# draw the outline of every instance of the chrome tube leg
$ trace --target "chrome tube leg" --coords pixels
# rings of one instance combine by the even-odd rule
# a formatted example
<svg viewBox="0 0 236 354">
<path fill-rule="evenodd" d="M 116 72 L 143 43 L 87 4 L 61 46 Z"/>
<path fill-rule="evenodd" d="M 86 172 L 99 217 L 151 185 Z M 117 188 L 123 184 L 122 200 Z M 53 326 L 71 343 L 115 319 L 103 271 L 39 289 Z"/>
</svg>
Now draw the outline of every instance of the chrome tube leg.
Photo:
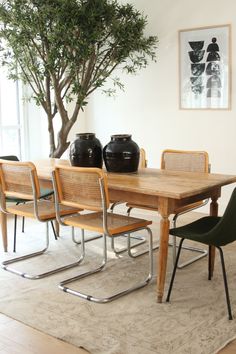
<svg viewBox="0 0 236 354">
<path fill-rule="evenodd" d="M 122 248 L 118 250 L 115 246 L 115 238 L 113 237 L 111 237 L 111 248 L 114 253 L 118 256 L 123 253 L 129 251 L 127 247 Z M 134 239 L 138 239 L 141 240 L 131 246 L 131 241 L 130 244 L 130 249 L 137 247 L 145 243 L 146 241 L 147 240 L 141 237 L 138 238 L 138 237 L 131 236 L 130 238 Z M 149 251 L 145 251 L 146 254 Z M 128 242 L 128 237 L 127 240 Z M 126 235 L 125 237 L 127 237 Z"/>
<path fill-rule="evenodd" d="M 81 232 L 81 253 L 84 258 L 85 255 L 85 244 L 84 233 L 84 229 L 82 229 Z M 74 231 L 74 227 L 72 228 L 73 230 Z M 74 234 L 74 232 L 72 233 Z"/>
<path fill-rule="evenodd" d="M 131 246 L 131 240 L 130 242 L 131 237 L 130 234 L 128 234 L 127 239 L 127 251 L 128 255 L 132 258 L 136 258 L 141 256 L 150 252 L 149 247 L 148 249 L 138 253 L 136 252 L 137 253 L 132 253 L 132 248 L 136 247 L 135 246 Z M 158 245 L 154 247 L 153 246 L 153 240 L 152 242 L 152 251 L 159 249 L 159 245 Z"/>
<path fill-rule="evenodd" d="M 9 265 L 27 259 L 37 256 L 42 255 L 48 249 L 49 245 L 49 231 L 48 222 L 46 222 L 46 247 L 43 249 L 39 251 L 22 256 L 11 259 L 8 260 L 1 263 L 1 267 L 5 270 L 20 276 L 24 278 L 31 279 L 40 279 L 53 274 L 57 273 L 61 271 L 66 270 L 79 265 L 83 260 L 85 255 L 84 248 L 84 241 L 82 236 L 82 251 L 80 257 L 77 261 L 67 265 L 59 267 L 50 271 L 45 272 L 40 274 L 34 275 L 29 274 L 13 268 L 9 267 Z"/>
<path fill-rule="evenodd" d="M 156 248 L 153 248 L 153 236 L 151 231 L 148 227 L 147 230 L 149 234 L 149 272 L 150 280 L 152 279 L 154 271 L 153 258 L 153 250 Z"/>
<path fill-rule="evenodd" d="M 16 252 L 16 239 L 17 225 L 17 216 L 15 213 L 14 218 L 14 235 L 13 248 L 13 252 Z"/>
<path fill-rule="evenodd" d="M 72 240 L 74 243 L 78 244 L 76 240 L 75 239 L 75 233 L 73 225 L 71 228 L 71 232 Z"/>
<path fill-rule="evenodd" d="M 49 229 L 48 220 L 45 224 L 46 228 L 46 237 L 48 241 L 49 239 Z"/>
<path fill-rule="evenodd" d="M 228 286 L 226 273 L 225 266 L 224 258 L 222 249 L 220 248 L 222 247 L 217 247 L 219 251 L 220 255 L 221 263 L 222 267 L 222 271 L 224 283 L 225 293 L 227 305 L 228 312 L 228 316 L 229 320 L 231 320 L 233 319 L 232 314 L 230 300 Z"/>
<path fill-rule="evenodd" d="M 75 295 L 88 300 L 91 300 L 92 296 L 90 295 L 84 294 L 80 292 L 74 290 L 66 286 L 66 285 L 70 283 L 88 276 L 99 272 L 102 271 L 105 266 L 107 262 L 107 255 L 106 240 L 106 236 L 107 235 L 103 234 L 103 257 L 101 265 L 97 268 L 83 273 L 79 275 L 65 280 L 61 282 L 60 283 L 58 287 L 59 287 L 59 289 L 70 294 Z M 82 243 L 84 249 L 84 233 L 82 229 Z"/>
<path fill-rule="evenodd" d="M 130 236 L 131 239 L 135 239 L 139 241 L 132 245 L 131 246 L 131 241 L 127 238 L 127 242 L 129 242 L 129 247 L 124 247 L 120 249 L 117 249 L 115 246 L 115 238 L 113 237 L 111 237 L 111 248 L 114 253 L 118 256 L 123 253 L 128 251 L 129 254 L 130 250 L 130 249 L 134 248 L 143 244 L 146 243 L 146 239 L 144 237 L 140 236 Z M 130 216 L 130 213 L 132 209 L 130 206 L 127 210 L 127 216 Z M 121 235 L 121 237 L 127 237 L 126 235 Z M 148 251 L 146 251 L 142 254 L 148 253 Z M 112 211 L 113 213 L 113 208 Z M 132 255 L 131 256 L 132 258 Z"/>
<path fill-rule="evenodd" d="M 184 238 L 180 241 L 175 263 L 172 274 L 170 283 L 167 296 L 166 301 L 167 302 L 169 302 L 172 289 L 176 273 L 177 268 L 180 255 Z"/>
<path fill-rule="evenodd" d="M 25 218 L 23 215 L 22 220 L 22 233 L 24 233 L 25 222 Z"/>
<path fill-rule="evenodd" d="M 84 242 L 89 242 L 97 239 L 102 238 L 102 236 L 104 235 L 100 234 L 98 235 L 97 235 L 90 237 L 86 239 L 84 239 Z M 81 241 L 77 241 L 75 237 L 75 232 L 73 231 L 72 235 L 72 239 L 75 244 L 80 245 L 81 243 Z M 72 229 L 74 228 L 73 226 Z"/>
<path fill-rule="evenodd" d="M 68 293 L 85 299 L 91 301 L 99 303 L 104 303 L 112 301 L 116 299 L 133 291 L 141 288 L 147 285 L 151 280 L 153 276 L 153 242 L 151 229 L 146 228 L 149 234 L 149 273 L 146 279 L 142 282 L 136 285 L 125 290 L 119 292 L 111 296 L 102 298 L 98 298 L 72 289 L 66 286 L 68 284 L 75 281 L 85 277 L 99 272 L 104 268 L 107 261 L 107 254 L 106 235 L 104 235 L 103 260 L 101 266 L 93 270 L 84 273 L 64 281 L 59 284 L 59 289 L 63 290 L 63 291 Z"/>
</svg>

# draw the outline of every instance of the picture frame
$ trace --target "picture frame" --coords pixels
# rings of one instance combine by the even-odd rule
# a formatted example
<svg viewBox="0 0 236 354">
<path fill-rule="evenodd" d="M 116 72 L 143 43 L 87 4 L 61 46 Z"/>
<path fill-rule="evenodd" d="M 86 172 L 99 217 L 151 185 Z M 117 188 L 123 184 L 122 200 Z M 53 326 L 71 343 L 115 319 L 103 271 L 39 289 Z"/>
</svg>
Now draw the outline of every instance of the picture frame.
<svg viewBox="0 0 236 354">
<path fill-rule="evenodd" d="M 212 26 L 188 29 L 180 30 L 179 33 L 179 103 L 180 109 L 223 109 L 227 110 L 231 109 L 231 25 L 226 24 L 224 25 Z"/>
</svg>

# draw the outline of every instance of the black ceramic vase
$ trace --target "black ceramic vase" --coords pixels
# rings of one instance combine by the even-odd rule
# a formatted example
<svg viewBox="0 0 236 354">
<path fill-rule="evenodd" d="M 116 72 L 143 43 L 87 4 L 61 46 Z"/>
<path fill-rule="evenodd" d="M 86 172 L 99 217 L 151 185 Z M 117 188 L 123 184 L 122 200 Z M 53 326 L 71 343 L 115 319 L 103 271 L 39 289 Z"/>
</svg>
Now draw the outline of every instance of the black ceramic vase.
<svg viewBox="0 0 236 354">
<path fill-rule="evenodd" d="M 71 143 L 70 147 L 70 151 L 69 155 L 71 164 L 72 166 L 87 167 L 95 167 L 102 168 L 103 161 L 102 160 L 102 146 L 99 140 L 96 138 L 94 133 L 80 133 L 76 135 L 76 139 Z"/>
<path fill-rule="evenodd" d="M 108 172 L 119 172 L 121 173 L 136 172 L 138 168 L 139 162 L 140 153 L 138 145 L 131 139 L 131 135 L 125 134 L 120 135 L 111 135 L 111 141 L 104 147 L 103 152 L 103 156 L 106 168 Z"/>
</svg>

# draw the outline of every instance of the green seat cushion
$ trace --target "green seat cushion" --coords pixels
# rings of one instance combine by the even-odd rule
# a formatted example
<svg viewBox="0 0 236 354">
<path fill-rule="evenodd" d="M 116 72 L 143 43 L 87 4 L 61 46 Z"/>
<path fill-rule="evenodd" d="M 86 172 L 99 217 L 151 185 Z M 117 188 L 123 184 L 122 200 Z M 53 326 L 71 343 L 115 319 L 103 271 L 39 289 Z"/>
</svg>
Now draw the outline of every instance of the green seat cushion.
<svg viewBox="0 0 236 354">
<path fill-rule="evenodd" d="M 40 198 L 46 198 L 52 195 L 53 195 L 54 191 L 51 189 L 44 188 L 40 188 Z M 7 197 L 6 200 L 7 202 L 22 203 L 26 202 L 29 200 L 18 198 Z"/>
<path fill-rule="evenodd" d="M 189 224 L 180 227 L 174 228 L 169 230 L 171 235 L 191 240 L 210 245 L 215 245 L 211 242 L 215 242 L 212 239 L 212 232 L 221 219 L 221 217 L 207 216 L 209 217 L 204 217 Z"/>
</svg>

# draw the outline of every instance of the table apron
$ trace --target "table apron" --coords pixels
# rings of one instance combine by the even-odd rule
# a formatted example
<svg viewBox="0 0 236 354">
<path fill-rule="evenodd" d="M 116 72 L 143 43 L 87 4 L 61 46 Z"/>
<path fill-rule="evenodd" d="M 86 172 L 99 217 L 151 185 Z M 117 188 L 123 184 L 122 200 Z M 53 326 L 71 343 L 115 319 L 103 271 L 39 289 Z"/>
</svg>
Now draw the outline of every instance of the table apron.
<svg viewBox="0 0 236 354">
<path fill-rule="evenodd" d="M 164 197 L 160 197 L 153 195 L 144 194 L 136 192 L 122 191 L 121 190 L 109 189 L 109 194 L 111 202 L 126 202 L 142 206 L 147 206 L 151 208 L 159 209 L 160 214 L 167 216 L 175 212 L 175 210 L 186 205 L 210 198 L 216 201 L 220 197 L 221 193 L 221 187 L 217 187 L 207 191 L 180 199 L 170 198 Z"/>
</svg>

